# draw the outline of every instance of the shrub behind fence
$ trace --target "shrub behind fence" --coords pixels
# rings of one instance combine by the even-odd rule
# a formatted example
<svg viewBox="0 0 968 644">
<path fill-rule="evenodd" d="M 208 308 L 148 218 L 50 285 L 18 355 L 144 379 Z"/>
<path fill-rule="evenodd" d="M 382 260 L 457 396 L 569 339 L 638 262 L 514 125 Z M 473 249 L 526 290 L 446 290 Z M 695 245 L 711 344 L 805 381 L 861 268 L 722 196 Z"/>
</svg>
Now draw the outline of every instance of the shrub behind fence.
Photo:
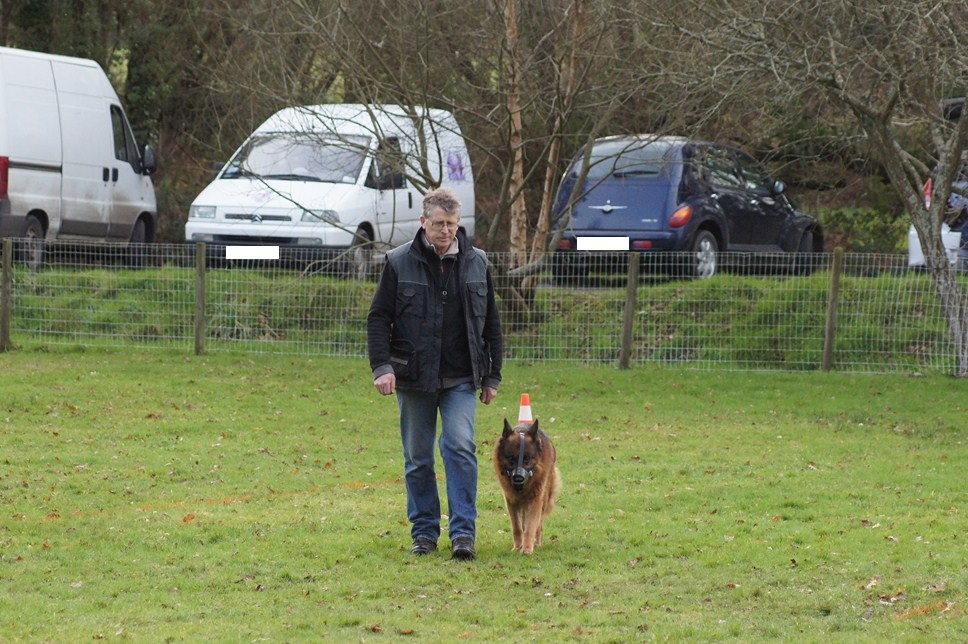
<svg viewBox="0 0 968 644">
<path fill-rule="evenodd" d="M 524 291 L 526 306 L 509 289 L 515 282 L 505 275 L 510 256 L 491 253 L 505 328 L 507 359 L 536 362 L 548 360 L 628 364 L 673 364 L 696 368 L 815 370 L 823 367 L 826 342 L 832 369 L 850 372 L 953 372 L 957 363 L 942 309 L 927 275 L 908 268 L 902 255 L 847 255 L 838 281 L 836 327 L 828 328 L 833 280 L 833 254 L 822 255 L 809 275 L 788 270 L 798 264 L 785 255 L 771 264 L 748 265 L 748 257 L 722 255 L 722 264 L 733 267 L 707 280 L 672 280 L 643 266 L 636 289 L 629 290 L 627 264 L 612 261 L 565 284 L 546 273 L 537 277 L 533 292 Z M 326 265 L 282 265 L 266 262 L 238 262 L 215 266 L 197 263 L 192 245 L 148 245 L 135 250 L 89 243 L 50 253 L 46 265 L 35 270 L 15 262 L 5 262 L 3 314 L 7 319 L 8 347 L 36 348 L 105 346 L 135 349 L 158 348 L 200 352 L 265 352 L 357 357 L 366 355 L 365 318 L 376 281 L 345 280 L 325 270 Z"/>
</svg>

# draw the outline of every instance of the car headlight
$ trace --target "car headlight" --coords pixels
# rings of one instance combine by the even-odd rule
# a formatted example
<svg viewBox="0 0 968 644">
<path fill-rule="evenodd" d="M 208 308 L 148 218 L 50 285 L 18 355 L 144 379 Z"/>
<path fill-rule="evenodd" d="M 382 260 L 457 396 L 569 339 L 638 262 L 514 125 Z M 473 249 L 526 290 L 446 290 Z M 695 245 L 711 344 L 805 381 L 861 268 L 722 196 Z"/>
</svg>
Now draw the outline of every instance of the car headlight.
<svg viewBox="0 0 968 644">
<path fill-rule="evenodd" d="M 332 210 L 318 210 L 314 211 L 304 210 L 301 219 L 302 222 L 315 223 L 328 223 L 332 224 L 339 223 L 340 219 L 337 212 Z"/>
<path fill-rule="evenodd" d="M 214 219 L 216 214 L 216 206 L 209 206 L 191 205 L 189 212 L 189 218 L 199 218 Z"/>
</svg>

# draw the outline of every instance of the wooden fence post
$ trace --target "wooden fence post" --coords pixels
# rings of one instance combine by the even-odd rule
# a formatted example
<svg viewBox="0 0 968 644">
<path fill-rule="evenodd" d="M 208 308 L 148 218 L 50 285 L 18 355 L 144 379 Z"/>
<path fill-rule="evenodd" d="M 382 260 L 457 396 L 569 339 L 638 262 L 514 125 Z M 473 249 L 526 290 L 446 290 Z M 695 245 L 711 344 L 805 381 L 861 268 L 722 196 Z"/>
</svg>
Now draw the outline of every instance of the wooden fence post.
<svg viewBox="0 0 968 644">
<path fill-rule="evenodd" d="M 837 311 L 839 300 L 839 294 L 840 280 L 843 268 L 844 250 L 839 247 L 834 249 L 833 263 L 830 280 L 826 322 L 825 326 L 822 370 L 827 373 L 832 369 L 834 348 L 836 332 Z"/>
<path fill-rule="evenodd" d="M 206 294 L 205 290 L 206 278 L 206 260 L 207 252 L 205 243 L 195 243 L 195 249 L 196 281 L 195 298 L 194 327 L 195 355 L 202 355 L 204 351 L 205 319 L 205 306 Z"/>
<path fill-rule="evenodd" d="M 10 325 L 12 313 L 12 289 L 13 241 L 10 237 L 3 240 L 2 271 L 0 275 L 0 352 L 5 352 L 11 349 L 10 334 Z"/>
<path fill-rule="evenodd" d="M 619 365 L 620 369 L 628 369 L 632 350 L 632 340 L 635 310 L 637 309 L 637 290 L 639 282 L 639 273 L 640 257 L 637 252 L 628 252 L 628 269 L 626 299 L 623 320 Z"/>
</svg>

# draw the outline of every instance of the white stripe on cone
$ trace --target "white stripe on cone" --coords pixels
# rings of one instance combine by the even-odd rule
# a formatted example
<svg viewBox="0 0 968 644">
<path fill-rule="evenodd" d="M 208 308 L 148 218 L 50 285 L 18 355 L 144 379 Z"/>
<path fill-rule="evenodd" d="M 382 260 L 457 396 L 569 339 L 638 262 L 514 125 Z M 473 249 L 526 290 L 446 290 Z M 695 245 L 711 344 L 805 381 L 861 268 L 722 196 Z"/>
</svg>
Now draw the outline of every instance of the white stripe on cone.
<svg viewBox="0 0 968 644">
<path fill-rule="evenodd" d="M 532 423 L 533 421 L 529 394 L 525 393 L 521 395 L 518 423 Z"/>
</svg>

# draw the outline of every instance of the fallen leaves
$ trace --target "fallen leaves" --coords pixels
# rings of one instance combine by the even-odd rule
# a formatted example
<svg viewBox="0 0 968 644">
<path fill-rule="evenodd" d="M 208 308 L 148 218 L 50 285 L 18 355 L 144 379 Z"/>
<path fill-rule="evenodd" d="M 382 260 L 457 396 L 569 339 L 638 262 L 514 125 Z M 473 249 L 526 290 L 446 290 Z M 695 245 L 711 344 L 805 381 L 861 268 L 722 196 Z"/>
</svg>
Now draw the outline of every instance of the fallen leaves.
<svg viewBox="0 0 968 644">
<path fill-rule="evenodd" d="M 878 596 L 878 599 L 881 604 L 892 605 L 905 599 L 907 595 L 903 589 L 899 589 L 893 594 L 883 594 Z"/>
<path fill-rule="evenodd" d="M 955 608 L 955 604 L 952 602 L 939 601 L 917 607 L 902 612 L 895 616 L 899 620 L 904 620 L 917 617 L 927 616 L 934 613 L 942 614 L 950 612 Z"/>
</svg>

